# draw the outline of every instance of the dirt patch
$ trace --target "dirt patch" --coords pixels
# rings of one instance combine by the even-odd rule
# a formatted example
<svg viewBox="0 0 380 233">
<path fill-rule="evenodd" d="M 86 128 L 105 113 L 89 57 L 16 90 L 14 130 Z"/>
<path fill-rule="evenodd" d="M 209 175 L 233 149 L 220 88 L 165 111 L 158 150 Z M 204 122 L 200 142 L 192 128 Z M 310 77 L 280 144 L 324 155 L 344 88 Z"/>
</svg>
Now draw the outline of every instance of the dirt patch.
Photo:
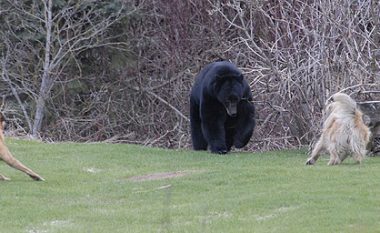
<svg viewBox="0 0 380 233">
<path fill-rule="evenodd" d="M 28 233 L 45 233 L 52 232 L 52 230 L 57 228 L 62 229 L 66 227 L 68 227 L 73 223 L 69 220 L 55 220 L 48 222 L 44 222 L 41 227 L 40 227 L 36 229 L 32 229 L 25 231 Z"/>
<path fill-rule="evenodd" d="M 172 172 L 154 173 L 140 176 L 136 176 L 128 178 L 128 180 L 135 181 L 145 181 L 158 180 L 175 178 L 184 176 L 189 175 L 195 171 L 174 171 L 176 172 Z"/>
<path fill-rule="evenodd" d="M 102 171 L 101 169 L 93 168 L 95 167 L 91 167 L 89 168 L 83 168 L 83 171 L 90 173 L 98 173 Z"/>
<path fill-rule="evenodd" d="M 267 215 L 261 216 L 256 216 L 256 220 L 259 221 L 263 221 L 267 220 L 272 219 L 279 216 L 279 215 L 284 214 L 290 211 L 297 210 L 295 209 L 301 208 L 298 206 L 292 206 L 288 207 L 282 207 L 273 211 L 273 212 Z"/>
</svg>

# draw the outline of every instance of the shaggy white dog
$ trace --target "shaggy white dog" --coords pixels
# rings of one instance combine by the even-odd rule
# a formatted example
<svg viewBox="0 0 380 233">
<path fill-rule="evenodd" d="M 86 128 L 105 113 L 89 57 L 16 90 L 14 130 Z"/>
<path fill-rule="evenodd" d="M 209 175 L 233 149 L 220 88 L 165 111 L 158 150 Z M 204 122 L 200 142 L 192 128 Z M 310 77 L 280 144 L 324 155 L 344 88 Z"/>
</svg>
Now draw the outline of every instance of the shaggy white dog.
<svg viewBox="0 0 380 233">
<path fill-rule="evenodd" d="M 332 102 L 326 106 L 326 113 L 327 117 L 323 125 L 323 131 L 313 150 L 309 159 L 307 160 L 306 165 L 313 165 L 317 160 L 322 150 L 324 149 L 328 151 L 330 155 L 330 159 L 327 165 L 339 165 L 348 155 L 352 154 L 353 159 L 360 163 L 365 158 L 366 152 L 366 147 L 370 139 L 370 131 L 363 121 L 363 114 L 357 106 L 356 102 L 348 95 L 341 93 L 336 93 L 331 98 Z"/>
</svg>

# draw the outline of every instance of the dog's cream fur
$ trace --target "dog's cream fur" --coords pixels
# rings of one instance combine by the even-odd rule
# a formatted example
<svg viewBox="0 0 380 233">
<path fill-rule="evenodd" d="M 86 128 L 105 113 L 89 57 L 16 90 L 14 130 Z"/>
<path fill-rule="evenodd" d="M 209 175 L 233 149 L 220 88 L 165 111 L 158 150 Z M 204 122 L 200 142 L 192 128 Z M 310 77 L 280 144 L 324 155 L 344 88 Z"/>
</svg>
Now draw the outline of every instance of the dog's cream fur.
<svg viewBox="0 0 380 233">
<path fill-rule="evenodd" d="M 12 156 L 12 155 L 5 144 L 4 140 L 4 136 L 3 132 L 5 123 L 5 119 L 2 113 L 0 113 L 0 160 L 2 160 L 10 166 L 23 172 L 30 176 L 33 179 L 37 181 L 43 181 L 44 179 L 36 173 L 29 168 L 24 165 L 19 161 Z M 10 180 L 9 178 L 4 176 L 0 174 L 0 180 Z"/>
<path fill-rule="evenodd" d="M 309 165 L 313 165 L 319 157 L 321 151 L 324 149 L 328 151 L 330 155 L 330 159 L 327 165 L 339 165 L 348 155 L 352 154 L 353 159 L 360 163 L 365 158 L 366 152 L 366 147 L 370 139 L 370 130 L 364 123 L 362 118 L 363 114 L 357 106 L 356 102 L 352 98 L 345 94 L 341 93 L 336 93 L 331 97 L 332 102 L 326 106 L 326 113 L 327 117 L 324 123 L 322 133 L 313 150 L 310 157 L 305 164 Z"/>
</svg>

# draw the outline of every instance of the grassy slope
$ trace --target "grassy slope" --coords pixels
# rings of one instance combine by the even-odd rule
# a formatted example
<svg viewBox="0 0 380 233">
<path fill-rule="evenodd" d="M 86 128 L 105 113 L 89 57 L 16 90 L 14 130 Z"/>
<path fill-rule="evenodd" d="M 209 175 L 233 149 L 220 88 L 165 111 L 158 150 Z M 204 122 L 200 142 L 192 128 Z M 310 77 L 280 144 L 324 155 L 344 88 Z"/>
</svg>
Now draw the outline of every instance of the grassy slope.
<svg viewBox="0 0 380 233">
<path fill-rule="evenodd" d="M 380 158 L 369 158 L 361 165 L 354 165 L 352 160 L 346 160 L 342 166 L 328 167 L 326 157 L 322 158 L 315 166 L 310 167 L 304 166 L 306 155 L 299 151 L 288 151 L 264 153 L 233 153 L 226 156 L 213 155 L 203 152 L 167 150 L 128 145 L 88 144 L 75 144 L 71 143 L 51 144 L 17 140 L 8 140 L 8 145 L 15 156 L 45 178 L 46 182 L 35 182 L 19 172 L 0 164 L 0 172 L 13 180 L 9 182 L 0 182 L 0 232 L 212 232 L 380 232 Z M 171 171 L 188 171 L 191 175 L 170 179 L 138 182 L 127 179 L 133 176 Z"/>
</svg>

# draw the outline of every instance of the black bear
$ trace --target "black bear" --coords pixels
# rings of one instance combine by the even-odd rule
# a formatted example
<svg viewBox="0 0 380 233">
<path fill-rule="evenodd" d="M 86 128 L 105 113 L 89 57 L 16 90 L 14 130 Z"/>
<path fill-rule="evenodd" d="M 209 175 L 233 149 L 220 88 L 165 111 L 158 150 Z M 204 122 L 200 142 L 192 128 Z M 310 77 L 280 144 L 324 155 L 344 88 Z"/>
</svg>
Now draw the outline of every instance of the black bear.
<svg viewBox="0 0 380 233">
<path fill-rule="evenodd" d="M 252 94 L 249 85 L 237 67 L 233 64 L 227 61 L 218 61 L 209 64 L 200 71 L 192 88 L 190 98 L 190 117 L 192 141 L 194 150 L 207 150 L 208 147 L 212 153 L 226 154 L 233 145 L 237 148 L 241 148 L 245 146 L 251 138 L 255 125 L 255 108 L 252 102 Z"/>
</svg>

